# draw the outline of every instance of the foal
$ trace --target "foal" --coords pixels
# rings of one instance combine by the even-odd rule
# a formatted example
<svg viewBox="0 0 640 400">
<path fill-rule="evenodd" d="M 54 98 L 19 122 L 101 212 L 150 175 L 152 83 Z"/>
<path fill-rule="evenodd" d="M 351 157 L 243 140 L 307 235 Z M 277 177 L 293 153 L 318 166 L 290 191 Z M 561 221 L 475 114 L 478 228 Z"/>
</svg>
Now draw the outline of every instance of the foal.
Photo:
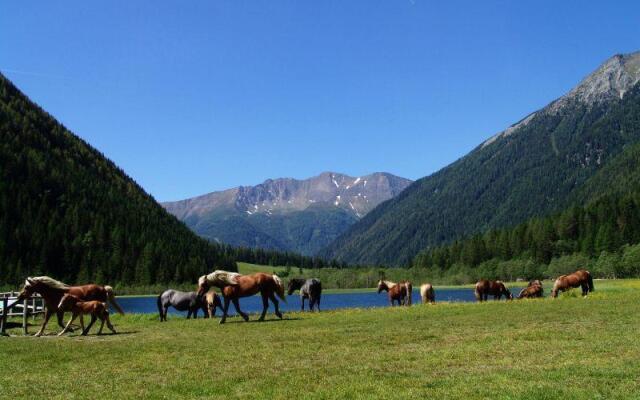
<svg viewBox="0 0 640 400">
<path fill-rule="evenodd" d="M 62 298 L 57 308 L 62 311 L 72 311 L 72 317 L 63 330 L 63 331 L 58 334 L 59 337 L 68 331 L 72 323 L 78 315 L 80 316 L 83 329 L 82 335 L 86 335 L 98 317 L 101 321 L 101 324 L 97 334 L 100 335 L 102 331 L 105 321 L 109 329 L 115 334 L 116 332 L 109 319 L 109 314 L 107 306 L 105 302 L 95 301 L 80 301 L 78 297 L 66 293 Z M 86 314 L 91 314 L 91 321 L 85 330 L 82 316 Z"/>
</svg>

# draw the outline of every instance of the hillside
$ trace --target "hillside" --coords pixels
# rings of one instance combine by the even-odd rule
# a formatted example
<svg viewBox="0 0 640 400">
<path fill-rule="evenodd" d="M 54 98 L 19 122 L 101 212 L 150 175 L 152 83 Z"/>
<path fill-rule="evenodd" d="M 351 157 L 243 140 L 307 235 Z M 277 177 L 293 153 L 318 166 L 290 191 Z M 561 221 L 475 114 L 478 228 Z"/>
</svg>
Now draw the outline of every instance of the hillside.
<svg viewBox="0 0 640 400">
<path fill-rule="evenodd" d="M 407 187 L 412 181 L 386 173 L 376 173 L 360 177 L 354 177 L 332 172 L 325 172 L 317 176 L 303 180 L 288 178 L 270 179 L 256 186 L 243 186 L 179 201 L 162 203 L 165 208 L 188 225 L 194 232 L 208 239 L 237 246 L 256 247 L 299 252 L 311 256 L 327 245 L 363 216 L 382 202 L 395 196 Z"/>
<path fill-rule="evenodd" d="M 121 170 L 99 152 L 69 131 L 25 96 L 4 76 L 0 75 L 0 283 L 21 283 L 26 275 L 47 274 L 68 282 L 98 281 L 103 283 L 144 284 L 173 281 L 190 281 L 216 264 L 225 262 L 221 247 L 211 245 L 191 232 L 186 226 L 170 215 Z"/>
<path fill-rule="evenodd" d="M 514 225 L 534 216 L 540 216 L 563 210 L 576 201 L 581 204 L 608 192 L 608 185 L 593 185 L 587 190 L 585 184 L 626 148 L 640 139 L 640 52 L 627 55 L 617 55 L 608 60 L 567 94 L 486 141 L 467 155 L 432 175 L 417 181 L 395 198 L 377 207 L 319 254 L 353 263 L 401 265 L 406 264 L 421 250 L 490 229 Z"/>
</svg>

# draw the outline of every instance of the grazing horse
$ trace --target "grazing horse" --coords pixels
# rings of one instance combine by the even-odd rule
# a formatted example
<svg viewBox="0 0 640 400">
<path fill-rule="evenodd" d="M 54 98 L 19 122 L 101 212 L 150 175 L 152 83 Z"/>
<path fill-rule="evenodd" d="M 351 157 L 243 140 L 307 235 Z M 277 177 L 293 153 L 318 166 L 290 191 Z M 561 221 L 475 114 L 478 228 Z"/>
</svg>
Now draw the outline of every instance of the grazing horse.
<svg viewBox="0 0 640 400">
<path fill-rule="evenodd" d="M 589 271 L 583 270 L 579 270 L 574 273 L 558 277 L 555 282 L 550 296 L 555 299 L 558 295 L 558 292 L 565 291 L 572 288 L 581 287 L 583 296 L 587 296 L 588 292 L 594 291 L 594 286 L 592 277 Z"/>
<path fill-rule="evenodd" d="M 476 299 L 480 302 L 488 300 L 488 295 L 493 295 L 495 300 L 501 299 L 503 294 L 508 300 L 512 300 L 513 296 L 509 290 L 505 286 L 503 282 L 498 280 L 494 281 L 490 280 L 483 280 L 478 281 L 475 287 L 475 295 Z"/>
<path fill-rule="evenodd" d="M 296 278 L 289 280 L 288 287 L 288 295 L 292 295 L 295 290 L 300 290 L 301 306 L 301 310 L 304 311 L 304 305 L 305 299 L 309 299 L 309 310 L 313 312 L 314 304 L 319 312 L 320 310 L 320 303 L 322 287 L 320 280 L 313 278 L 309 279 Z"/>
<path fill-rule="evenodd" d="M 90 284 L 79 286 L 70 286 L 47 276 L 27 277 L 25 284 L 17 299 L 16 304 L 36 293 L 40 294 L 44 300 L 46 307 L 44 319 L 41 328 L 34 336 L 41 336 L 49 320 L 53 314 L 56 314 L 59 326 L 65 328 L 63 321 L 64 311 L 57 308 L 64 294 L 68 293 L 77 297 L 82 301 L 90 301 L 94 300 L 106 303 L 108 301 L 120 314 L 124 314 L 124 312 L 115 299 L 115 295 L 112 287 Z"/>
<path fill-rule="evenodd" d="M 222 308 L 222 304 L 220 298 L 217 293 L 213 290 L 209 290 L 205 296 L 205 304 L 209 319 L 215 317 L 216 310 L 218 307 Z"/>
<path fill-rule="evenodd" d="M 232 302 L 236 311 L 245 321 L 249 320 L 248 315 L 240 310 L 238 298 L 247 297 L 260 293 L 262 298 L 263 309 L 258 321 L 264 320 L 270 299 L 274 306 L 276 315 L 282 320 L 282 315 L 279 309 L 279 304 L 276 295 L 286 302 L 284 290 L 284 284 L 278 276 L 264 273 L 257 273 L 249 275 L 242 275 L 238 273 L 217 270 L 209 274 L 201 276 L 198 281 L 198 294 L 203 295 L 213 286 L 221 289 L 224 298 L 223 313 L 220 323 L 225 323 L 228 313 L 229 302 Z"/>
<path fill-rule="evenodd" d="M 541 281 L 537 280 L 532 280 L 534 281 L 530 281 L 527 287 L 522 289 L 518 296 L 518 299 L 529 298 L 542 298 L 544 292 L 543 287 Z"/>
<path fill-rule="evenodd" d="M 161 293 L 157 298 L 157 305 L 160 316 L 160 321 L 166 321 L 169 307 L 172 306 L 179 311 L 187 311 L 187 320 L 193 315 L 194 319 L 197 318 L 198 309 L 202 309 L 205 316 L 208 314 L 204 297 L 195 292 L 185 292 L 169 289 Z"/>
<path fill-rule="evenodd" d="M 58 309 L 72 312 L 72 317 L 63 330 L 57 336 L 61 336 L 68 331 L 72 322 L 80 315 L 81 324 L 83 328 L 82 335 L 85 336 L 97 319 L 101 319 L 101 324 L 97 334 L 100 335 L 104 326 L 105 321 L 109 329 L 115 334 L 116 332 L 109 319 L 109 313 L 107 304 L 99 301 L 80 301 L 79 298 L 70 294 L 65 294 L 62 298 L 58 306 Z M 91 314 L 91 321 L 85 330 L 82 315 Z"/>
<path fill-rule="evenodd" d="M 420 293 L 423 305 L 424 304 L 429 303 L 431 304 L 435 304 L 435 292 L 432 285 L 429 283 L 425 283 L 420 286 Z"/>
<path fill-rule="evenodd" d="M 412 303 L 411 299 L 412 291 L 412 284 L 408 281 L 402 281 L 398 283 L 386 280 L 380 280 L 378 283 L 378 288 L 377 292 L 380 293 L 384 290 L 388 292 L 388 296 L 391 307 L 392 306 L 396 305 L 393 303 L 397 301 L 399 307 L 400 305 L 410 306 Z"/>
</svg>

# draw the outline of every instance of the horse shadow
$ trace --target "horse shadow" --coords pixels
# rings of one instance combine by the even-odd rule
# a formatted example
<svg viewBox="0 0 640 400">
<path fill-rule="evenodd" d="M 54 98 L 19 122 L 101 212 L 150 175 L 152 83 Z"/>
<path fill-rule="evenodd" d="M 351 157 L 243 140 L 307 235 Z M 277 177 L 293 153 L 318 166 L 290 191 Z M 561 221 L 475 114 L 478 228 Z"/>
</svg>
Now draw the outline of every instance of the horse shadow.
<svg viewBox="0 0 640 400">
<path fill-rule="evenodd" d="M 303 319 L 298 317 L 292 317 L 294 318 L 273 319 L 266 319 L 262 321 L 261 321 L 257 319 L 250 319 L 250 320 L 245 322 L 245 321 L 240 318 L 237 320 L 228 321 L 225 323 L 230 324 L 251 323 L 267 323 L 276 322 L 295 321 Z"/>
</svg>

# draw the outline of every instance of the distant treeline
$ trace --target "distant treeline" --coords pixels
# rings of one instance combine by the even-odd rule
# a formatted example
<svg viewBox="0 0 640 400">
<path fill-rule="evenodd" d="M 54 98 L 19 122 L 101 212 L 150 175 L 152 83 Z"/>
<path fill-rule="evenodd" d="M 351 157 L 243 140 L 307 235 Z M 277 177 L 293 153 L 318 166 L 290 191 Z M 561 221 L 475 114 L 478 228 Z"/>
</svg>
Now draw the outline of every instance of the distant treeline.
<svg viewBox="0 0 640 400">
<path fill-rule="evenodd" d="M 532 219 L 513 228 L 494 230 L 446 245 L 422 251 L 412 262 L 413 267 L 432 271 L 433 276 L 446 277 L 454 281 L 469 281 L 479 277 L 509 279 L 522 278 L 526 279 L 550 277 L 578 268 L 591 268 L 597 277 L 620 278 L 640 276 L 640 194 L 636 193 L 604 196 L 584 207 L 572 207 L 561 213 L 549 217 Z"/>
</svg>

